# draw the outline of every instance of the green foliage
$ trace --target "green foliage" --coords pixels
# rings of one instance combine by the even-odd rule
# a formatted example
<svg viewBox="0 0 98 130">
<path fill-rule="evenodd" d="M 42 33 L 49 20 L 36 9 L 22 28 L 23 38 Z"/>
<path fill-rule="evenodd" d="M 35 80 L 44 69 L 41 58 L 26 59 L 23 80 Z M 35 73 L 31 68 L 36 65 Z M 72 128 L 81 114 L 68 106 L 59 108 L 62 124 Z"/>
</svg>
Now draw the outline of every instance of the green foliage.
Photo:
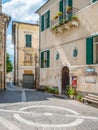
<svg viewBox="0 0 98 130">
<path fill-rule="evenodd" d="M 74 88 L 69 87 L 68 91 L 67 89 L 67 94 L 70 95 L 74 95 L 75 93 Z"/>
<path fill-rule="evenodd" d="M 6 69 L 7 73 L 11 72 L 13 68 L 13 66 L 10 60 L 9 54 L 7 52 L 6 59 Z"/>
<path fill-rule="evenodd" d="M 82 100 L 82 96 L 78 94 L 76 95 L 76 99 L 81 100 Z"/>
<path fill-rule="evenodd" d="M 56 88 L 51 88 L 47 86 L 45 87 L 45 91 L 49 93 L 58 94 L 58 89 Z"/>
<path fill-rule="evenodd" d="M 72 20 L 74 20 L 79 22 L 79 20 L 77 16 L 72 16 Z"/>
<path fill-rule="evenodd" d="M 58 12 L 58 16 L 62 16 L 62 12 Z"/>
</svg>

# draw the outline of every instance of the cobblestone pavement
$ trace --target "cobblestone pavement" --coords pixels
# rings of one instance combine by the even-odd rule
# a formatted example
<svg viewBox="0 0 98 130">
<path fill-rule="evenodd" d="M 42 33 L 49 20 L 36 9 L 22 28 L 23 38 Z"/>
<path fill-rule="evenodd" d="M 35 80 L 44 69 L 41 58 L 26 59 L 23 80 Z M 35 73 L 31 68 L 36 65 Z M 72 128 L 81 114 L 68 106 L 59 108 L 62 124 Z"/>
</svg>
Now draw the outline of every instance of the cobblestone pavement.
<svg viewBox="0 0 98 130">
<path fill-rule="evenodd" d="M 7 90 L 3 91 L 0 91 L 0 130 L 98 130 L 98 107 L 95 107 L 84 104 L 77 101 L 76 100 L 62 99 L 46 93 L 33 90 L 22 89 L 18 87 L 17 88 L 11 85 L 12 86 L 9 86 Z"/>
</svg>

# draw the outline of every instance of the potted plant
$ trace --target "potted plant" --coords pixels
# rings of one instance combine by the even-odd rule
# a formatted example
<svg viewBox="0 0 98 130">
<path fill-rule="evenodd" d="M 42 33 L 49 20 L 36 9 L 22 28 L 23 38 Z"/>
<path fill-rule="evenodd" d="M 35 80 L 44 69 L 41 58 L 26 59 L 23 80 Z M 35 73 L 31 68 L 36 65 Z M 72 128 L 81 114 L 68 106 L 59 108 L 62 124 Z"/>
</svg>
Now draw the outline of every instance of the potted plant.
<svg viewBox="0 0 98 130">
<path fill-rule="evenodd" d="M 72 19 L 72 25 L 78 26 L 79 24 L 79 20 L 77 16 L 73 16 Z"/>
<path fill-rule="evenodd" d="M 74 21 L 78 21 L 79 23 L 79 20 L 77 16 L 72 16 L 72 20 Z"/>
<path fill-rule="evenodd" d="M 74 88 L 70 87 L 69 87 L 67 92 L 70 98 L 73 99 L 74 98 L 74 94 L 75 94 Z"/>
<path fill-rule="evenodd" d="M 57 19 L 58 17 L 58 15 L 54 16 L 54 19 Z"/>
<path fill-rule="evenodd" d="M 58 16 L 62 16 L 62 12 L 58 12 Z"/>
<path fill-rule="evenodd" d="M 72 13 L 72 7 L 70 6 L 67 7 L 67 11 L 68 15 L 70 13 Z"/>
<path fill-rule="evenodd" d="M 76 95 L 76 100 L 80 101 L 81 103 L 82 101 L 82 96 L 79 94 Z"/>
</svg>

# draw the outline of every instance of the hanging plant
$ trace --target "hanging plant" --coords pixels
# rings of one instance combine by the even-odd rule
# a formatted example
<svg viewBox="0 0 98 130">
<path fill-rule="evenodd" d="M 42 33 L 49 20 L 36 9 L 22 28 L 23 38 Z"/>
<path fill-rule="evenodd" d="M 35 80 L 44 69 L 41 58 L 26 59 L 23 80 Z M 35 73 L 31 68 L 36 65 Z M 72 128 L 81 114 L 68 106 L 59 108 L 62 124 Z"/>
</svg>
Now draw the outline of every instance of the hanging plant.
<svg viewBox="0 0 98 130">
<path fill-rule="evenodd" d="M 79 22 L 79 20 L 77 16 L 72 16 L 72 20 L 75 21 Z"/>
<path fill-rule="evenodd" d="M 58 12 L 58 16 L 62 16 L 62 12 Z"/>
<path fill-rule="evenodd" d="M 72 13 L 72 7 L 70 6 L 67 7 L 67 11 L 68 15 L 70 13 Z"/>
<path fill-rule="evenodd" d="M 58 15 L 54 16 L 54 19 L 57 19 L 58 17 Z"/>
</svg>

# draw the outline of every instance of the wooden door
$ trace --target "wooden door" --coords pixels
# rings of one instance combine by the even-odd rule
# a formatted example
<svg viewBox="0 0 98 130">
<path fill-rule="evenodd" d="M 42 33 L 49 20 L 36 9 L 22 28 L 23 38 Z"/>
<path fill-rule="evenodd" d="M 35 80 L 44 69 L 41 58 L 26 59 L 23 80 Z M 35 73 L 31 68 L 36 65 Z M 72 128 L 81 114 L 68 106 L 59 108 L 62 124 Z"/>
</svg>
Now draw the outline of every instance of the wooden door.
<svg viewBox="0 0 98 130">
<path fill-rule="evenodd" d="M 68 67 L 64 67 L 62 70 L 62 94 L 65 94 L 67 89 L 67 86 L 70 84 L 69 71 Z"/>
</svg>

